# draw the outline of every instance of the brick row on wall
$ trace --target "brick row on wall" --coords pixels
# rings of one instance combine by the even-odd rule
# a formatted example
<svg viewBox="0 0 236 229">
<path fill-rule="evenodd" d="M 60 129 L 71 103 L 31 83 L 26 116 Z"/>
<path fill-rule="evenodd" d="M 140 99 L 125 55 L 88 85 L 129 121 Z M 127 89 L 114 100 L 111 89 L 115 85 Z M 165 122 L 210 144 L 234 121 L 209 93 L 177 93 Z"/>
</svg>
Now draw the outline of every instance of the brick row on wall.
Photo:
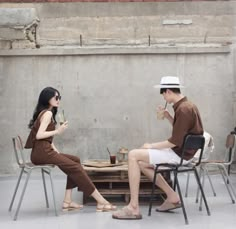
<svg viewBox="0 0 236 229">
<path fill-rule="evenodd" d="M 230 1 L 228 0 L 0 0 L 0 4 L 1 2 L 8 3 L 32 3 L 39 2 L 37 3 L 44 2 L 179 2 L 188 1 L 186 2 L 193 1 Z"/>
</svg>

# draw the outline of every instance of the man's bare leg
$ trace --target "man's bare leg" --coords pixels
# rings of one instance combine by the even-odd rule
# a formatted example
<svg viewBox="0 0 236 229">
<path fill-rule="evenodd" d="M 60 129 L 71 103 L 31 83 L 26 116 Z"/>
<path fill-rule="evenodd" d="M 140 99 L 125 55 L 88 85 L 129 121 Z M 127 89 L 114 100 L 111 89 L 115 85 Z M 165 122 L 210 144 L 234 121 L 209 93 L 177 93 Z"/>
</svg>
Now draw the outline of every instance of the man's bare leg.
<svg viewBox="0 0 236 229">
<path fill-rule="evenodd" d="M 158 174 L 157 177 L 156 181 L 156 185 L 162 189 L 166 194 L 167 195 L 167 199 L 166 200 L 171 203 L 176 203 L 180 201 L 179 196 L 169 185 L 163 177 L 162 175 Z M 139 161 L 139 163 L 140 169 L 145 176 L 150 180 L 153 181 L 154 175 L 154 170 L 149 163 L 143 161 Z"/>
<path fill-rule="evenodd" d="M 128 173 L 129 179 L 130 193 L 131 197 L 130 202 L 127 207 L 131 210 L 133 214 L 138 214 L 140 213 L 139 208 L 139 191 L 140 179 L 140 175 L 141 169 L 140 171 L 139 161 L 142 161 L 148 163 L 149 159 L 149 157 L 148 150 L 144 149 L 137 149 L 130 151 L 128 157 Z"/>
</svg>

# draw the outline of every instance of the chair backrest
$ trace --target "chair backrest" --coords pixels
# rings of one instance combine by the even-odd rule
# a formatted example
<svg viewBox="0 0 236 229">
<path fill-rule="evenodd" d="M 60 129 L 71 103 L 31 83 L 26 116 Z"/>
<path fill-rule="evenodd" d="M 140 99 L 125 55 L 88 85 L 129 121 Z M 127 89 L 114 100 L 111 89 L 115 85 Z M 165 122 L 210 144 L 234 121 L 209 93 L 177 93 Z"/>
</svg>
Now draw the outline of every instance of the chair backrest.
<svg viewBox="0 0 236 229">
<path fill-rule="evenodd" d="M 12 138 L 13 145 L 16 161 L 19 166 L 25 165 L 26 162 L 24 157 L 23 150 L 24 149 L 22 140 L 20 136 L 17 136 Z"/>
<path fill-rule="evenodd" d="M 182 154 L 181 158 L 180 165 L 182 165 L 186 151 L 191 151 L 189 150 L 195 151 L 200 150 L 198 159 L 194 161 L 196 166 L 200 164 L 201 162 L 203 152 L 205 143 L 205 139 L 203 135 L 201 135 L 187 134 L 184 139 Z"/>
<path fill-rule="evenodd" d="M 232 133 L 228 135 L 226 139 L 226 144 L 225 144 L 227 151 L 225 161 L 230 164 L 233 162 L 234 158 L 234 156 L 236 148 L 235 139 L 236 141 L 236 135 Z"/>
</svg>

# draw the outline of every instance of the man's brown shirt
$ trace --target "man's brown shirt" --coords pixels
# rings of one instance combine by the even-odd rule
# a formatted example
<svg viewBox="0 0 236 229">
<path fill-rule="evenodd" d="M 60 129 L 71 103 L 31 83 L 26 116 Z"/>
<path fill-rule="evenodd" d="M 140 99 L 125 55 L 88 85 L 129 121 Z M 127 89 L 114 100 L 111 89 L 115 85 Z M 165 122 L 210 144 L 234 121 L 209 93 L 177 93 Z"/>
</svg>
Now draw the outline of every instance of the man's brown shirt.
<svg viewBox="0 0 236 229">
<path fill-rule="evenodd" d="M 188 101 L 186 97 L 185 97 L 181 99 L 181 100 L 174 104 L 173 108 L 175 113 L 174 117 L 172 135 L 168 140 L 170 143 L 177 145 L 171 149 L 175 152 L 175 153 L 181 157 L 183 141 L 186 134 L 203 134 L 203 127 L 201 119 L 200 114 L 197 107 L 192 102 Z M 196 151 L 189 151 L 185 153 L 185 155 L 184 159 L 187 160 L 191 159 L 194 155 Z"/>
</svg>

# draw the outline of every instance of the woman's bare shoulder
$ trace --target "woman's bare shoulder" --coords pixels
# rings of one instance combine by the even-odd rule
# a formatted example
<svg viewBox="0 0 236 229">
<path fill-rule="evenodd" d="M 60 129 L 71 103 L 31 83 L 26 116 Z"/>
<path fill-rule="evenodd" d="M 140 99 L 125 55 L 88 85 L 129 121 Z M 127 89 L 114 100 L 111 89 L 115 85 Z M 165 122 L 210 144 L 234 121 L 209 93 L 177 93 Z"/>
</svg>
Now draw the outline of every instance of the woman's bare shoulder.
<svg viewBox="0 0 236 229">
<path fill-rule="evenodd" d="M 41 120 L 50 120 L 51 119 L 53 114 L 52 115 L 52 111 L 48 110 L 46 110 L 42 115 Z"/>
</svg>

